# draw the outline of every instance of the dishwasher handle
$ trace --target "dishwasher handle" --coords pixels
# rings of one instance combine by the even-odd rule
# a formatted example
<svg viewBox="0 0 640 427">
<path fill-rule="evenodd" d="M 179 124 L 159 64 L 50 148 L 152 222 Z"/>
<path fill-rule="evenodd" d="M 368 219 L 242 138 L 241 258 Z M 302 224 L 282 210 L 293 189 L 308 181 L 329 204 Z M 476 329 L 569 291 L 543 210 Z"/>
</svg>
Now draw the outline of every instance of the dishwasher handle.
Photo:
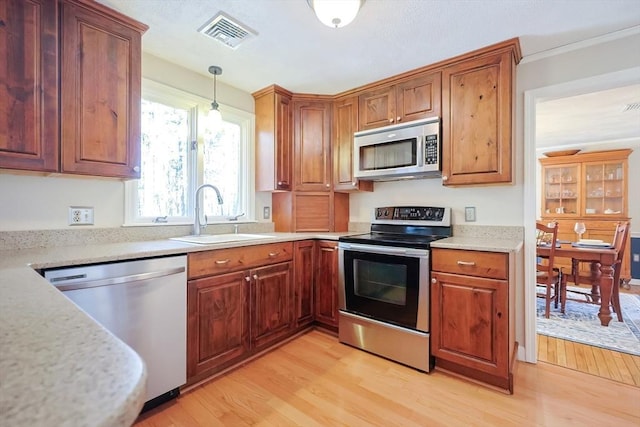
<svg viewBox="0 0 640 427">
<path fill-rule="evenodd" d="M 95 280 L 82 282 L 78 282 L 70 284 L 54 284 L 59 291 L 69 291 L 74 290 L 116 285 L 133 282 L 158 278 L 181 273 L 186 271 L 185 267 L 178 267 L 170 269 L 122 276 L 112 278 Z"/>
</svg>

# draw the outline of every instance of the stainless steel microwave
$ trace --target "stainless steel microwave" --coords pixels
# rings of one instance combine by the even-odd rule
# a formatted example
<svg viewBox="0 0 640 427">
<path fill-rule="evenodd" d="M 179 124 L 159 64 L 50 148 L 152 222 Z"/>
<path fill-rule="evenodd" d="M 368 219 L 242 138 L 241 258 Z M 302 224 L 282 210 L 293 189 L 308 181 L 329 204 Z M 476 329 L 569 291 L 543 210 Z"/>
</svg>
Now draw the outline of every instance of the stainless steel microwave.
<svg viewBox="0 0 640 427">
<path fill-rule="evenodd" d="M 435 117 L 358 132 L 354 133 L 354 176 L 359 179 L 380 181 L 416 178 L 441 177 L 441 158 L 442 154 L 441 143 L 440 119 Z"/>
</svg>

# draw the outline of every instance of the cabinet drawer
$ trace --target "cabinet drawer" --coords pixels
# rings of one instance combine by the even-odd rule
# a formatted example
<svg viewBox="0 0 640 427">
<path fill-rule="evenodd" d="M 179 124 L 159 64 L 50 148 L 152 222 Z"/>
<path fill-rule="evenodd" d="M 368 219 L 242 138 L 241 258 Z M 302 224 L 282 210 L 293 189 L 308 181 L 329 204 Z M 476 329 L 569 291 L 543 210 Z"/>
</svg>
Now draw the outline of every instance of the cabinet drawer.
<svg viewBox="0 0 640 427">
<path fill-rule="evenodd" d="M 436 249 L 432 249 L 432 270 L 435 271 L 499 279 L 507 279 L 508 275 L 508 254 L 504 253 L 489 252 L 449 249 Z"/>
<path fill-rule="evenodd" d="M 284 243 L 279 243 L 222 249 L 192 253 L 188 254 L 188 277 L 189 279 L 217 274 L 264 265 L 277 263 L 292 260 L 293 246 L 293 242 L 286 242 Z"/>
</svg>

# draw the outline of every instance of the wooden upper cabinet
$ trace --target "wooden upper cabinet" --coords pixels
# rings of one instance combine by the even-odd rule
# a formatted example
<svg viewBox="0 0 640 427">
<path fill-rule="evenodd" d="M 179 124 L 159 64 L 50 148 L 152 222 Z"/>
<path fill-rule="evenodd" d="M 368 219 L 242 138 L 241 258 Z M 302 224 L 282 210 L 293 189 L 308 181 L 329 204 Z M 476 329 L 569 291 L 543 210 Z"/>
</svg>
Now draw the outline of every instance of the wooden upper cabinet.
<svg viewBox="0 0 640 427">
<path fill-rule="evenodd" d="M 412 77 L 381 88 L 366 92 L 359 96 L 359 129 L 363 130 L 440 115 L 441 103 L 440 95 L 441 91 L 441 76 L 439 71 Z"/>
<path fill-rule="evenodd" d="M 292 149 L 292 126 L 291 93 L 275 85 L 271 86 L 253 94 L 255 101 L 256 125 L 256 191 L 288 191 L 292 189 L 292 164 L 293 160 Z"/>
<path fill-rule="evenodd" d="M 331 103 L 327 100 L 294 99 L 293 105 L 294 117 L 294 168 L 295 182 L 294 189 L 298 191 L 330 191 L 332 186 L 331 139 Z"/>
<path fill-rule="evenodd" d="M 333 185 L 334 191 L 373 191 L 373 182 L 359 180 L 353 177 L 354 170 L 353 159 L 353 138 L 354 134 L 358 129 L 358 97 L 354 96 L 336 100 L 333 104 L 332 126 L 333 130 L 332 135 L 333 167 Z"/>
<path fill-rule="evenodd" d="M 520 59 L 518 44 L 509 41 L 506 47 L 494 53 L 489 53 L 458 62 L 443 69 L 442 79 L 443 165 L 442 172 L 444 185 L 459 185 L 505 183 L 512 183 L 512 140 L 514 88 L 515 81 L 514 76 L 516 60 Z"/>
<path fill-rule="evenodd" d="M 92 2 L 67 0 L 63 4 L 62 15 L 61 72 L 61 172 L 128 178 L 138 178 L 140 174 L 140 110 L 141 88 L 141 35 L 146 30 L 146 26 Z"/>
<path fill-rule="evenodd" d="M 0 4 L 0 42 L 0 80 L 0 112 L 0 168 L 19 169 L 37 171 L 57 171 L 59 154 L 58 85 L 58 2 L 49 0 L 3 0 Z"/>
</svg>

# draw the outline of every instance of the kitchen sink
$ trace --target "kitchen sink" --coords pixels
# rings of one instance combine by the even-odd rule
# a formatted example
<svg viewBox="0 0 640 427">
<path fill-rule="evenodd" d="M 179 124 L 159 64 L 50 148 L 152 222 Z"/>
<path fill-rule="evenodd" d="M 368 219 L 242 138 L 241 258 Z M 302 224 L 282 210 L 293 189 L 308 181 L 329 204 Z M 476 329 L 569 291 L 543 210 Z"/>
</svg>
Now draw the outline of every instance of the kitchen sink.
<svg viewBox="0 0 640 427">
<path fill-rule="evenodd" d="M 254 234 L 228 233 L 230 234 L 200 235 L 193 235 L 169 238 L 173 240 L 189 243 L 205 245 L 232 242 L 263 239 L 268 238 L 272 238 L 275 236 L 260 234 Z"/>
</svg>

